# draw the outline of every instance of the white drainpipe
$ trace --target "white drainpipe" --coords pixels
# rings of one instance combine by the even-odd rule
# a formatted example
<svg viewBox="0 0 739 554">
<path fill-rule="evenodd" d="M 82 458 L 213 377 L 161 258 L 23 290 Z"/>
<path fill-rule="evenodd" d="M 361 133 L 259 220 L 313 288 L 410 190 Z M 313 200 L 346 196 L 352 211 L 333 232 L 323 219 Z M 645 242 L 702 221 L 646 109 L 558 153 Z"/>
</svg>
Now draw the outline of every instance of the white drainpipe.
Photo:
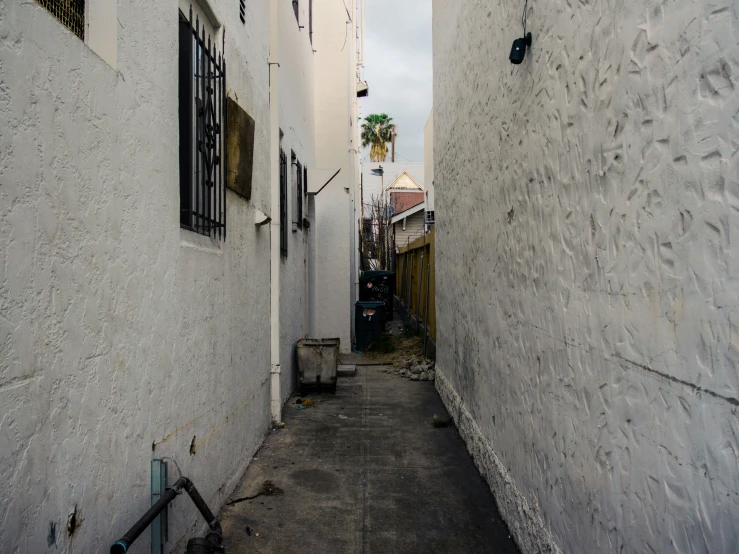
<svg viewBox="0 0 739 554">
<path fill-rule="evenodd" d="M 279 19 L 278 4 L 279 0 L 270 0 L 270 52 L 269 63 L 270 91 L 270 139 L 271 195 L 271 213 L 272 217 L 270 227 L 271 255 L 270 290 L 271 309 L 270 326 L 271 349 L 270 409 L 272 422 L 276 424 L 281 422 L 280 349 L 280 304 L 279 300 L 280 266 L 280 181 L 278 95 L 279 71 L 279 40 L 278 29 Z"/>
</svg>

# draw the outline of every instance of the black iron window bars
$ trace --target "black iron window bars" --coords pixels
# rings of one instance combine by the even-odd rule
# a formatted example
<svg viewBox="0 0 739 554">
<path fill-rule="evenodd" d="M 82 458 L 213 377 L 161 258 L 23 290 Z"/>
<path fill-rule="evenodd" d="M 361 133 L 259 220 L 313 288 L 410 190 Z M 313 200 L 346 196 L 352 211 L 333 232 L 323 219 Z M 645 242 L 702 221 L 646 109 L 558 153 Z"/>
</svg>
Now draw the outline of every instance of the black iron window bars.
<svg viewBox="0 0 739 554">
<path fill-rule="evenodd" d="M 296 190 L 297 210 L 296 223 L 298 228 L 302 230 L 303 224 L 303 168 L 301 163 L 297 160 L 296 165 L 297 169 L 296 174 Z"/>
<path fill-rule="evenodd" d="M 280 153 L 280 251 L 282 257 L 287 257 L 288 251 L 288 205 L 288 196 L 287 177 L 288 173 L 287 158 L 285 152 L 281 148 Z"/>
<path fill-rule="evenodd" d="M 82 40 L 84 40 L 85 12 L 85 0 L 37 0 L 39 4 L 45 8 Z"/>
<path fill-rule="evenodd" d="M 225 92 L 226 88 L 226 65 L 223 52 L 219 52 L 197 17 L 193 26 L 192 7 L 188 18 L 180 11 L 179 40 L 179 114 L 180 136 L 180 226 L 201 234 L 224 240 L 226 235 L 226 206 L 223 150 L 226 114 Z"/>
</svg>

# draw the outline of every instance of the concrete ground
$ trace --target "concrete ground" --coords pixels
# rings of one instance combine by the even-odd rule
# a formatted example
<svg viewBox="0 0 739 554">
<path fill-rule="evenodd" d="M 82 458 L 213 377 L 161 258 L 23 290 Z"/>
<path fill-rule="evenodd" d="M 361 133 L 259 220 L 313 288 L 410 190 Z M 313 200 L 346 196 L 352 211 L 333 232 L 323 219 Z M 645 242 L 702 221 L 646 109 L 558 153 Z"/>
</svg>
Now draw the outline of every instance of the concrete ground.
<svg viewBox="0 0 739 554">
<path fill-rule="evenodd" d="M 297 411 L 294 396 L 284 408 L 285 429 L 271 431 L 231 499 L 256 495 L 267 481 L 272 481 L 271 493 L 224 508 L 221 514 L 227 552 L 236 553 L 512 553 L 517 552 L 487 486 L 475 468 L 455 427 L 437 428 L 432 425 L 434 415 L 448 417 L 432 383 L 412 381 L 384 373 L 377 366 L 359 366 L 355 377 L 340 378 L 336 396 L 328 393 L 307 394 L 317 405 Z"/>
</svg>

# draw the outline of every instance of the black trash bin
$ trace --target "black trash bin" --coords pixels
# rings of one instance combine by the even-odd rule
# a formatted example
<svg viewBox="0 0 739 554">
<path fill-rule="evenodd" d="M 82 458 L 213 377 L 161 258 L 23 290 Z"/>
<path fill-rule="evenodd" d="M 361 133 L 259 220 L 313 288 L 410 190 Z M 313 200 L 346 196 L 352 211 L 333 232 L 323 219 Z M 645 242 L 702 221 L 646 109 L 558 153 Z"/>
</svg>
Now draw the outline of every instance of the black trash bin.
<svg viewBox="0 0 739 554">
<path fill-rule="evenodd" d="M 378 270 L 366 271 L 359 279 L 359 301 L 380 301 L 384 302 L 385 308 L 385 320 L 390 322 L 393 318 L 395 286 L 395 273 L 390 271 Z"/>
<path fill-rule="evenodd" d="M 357 301 L 355 307 L 355 319 L 356 349 L 360 351 L 364 351 L 383 333 L 385 325 L 384 310 L 384 302 L 380 301 Z"/>
</svg>

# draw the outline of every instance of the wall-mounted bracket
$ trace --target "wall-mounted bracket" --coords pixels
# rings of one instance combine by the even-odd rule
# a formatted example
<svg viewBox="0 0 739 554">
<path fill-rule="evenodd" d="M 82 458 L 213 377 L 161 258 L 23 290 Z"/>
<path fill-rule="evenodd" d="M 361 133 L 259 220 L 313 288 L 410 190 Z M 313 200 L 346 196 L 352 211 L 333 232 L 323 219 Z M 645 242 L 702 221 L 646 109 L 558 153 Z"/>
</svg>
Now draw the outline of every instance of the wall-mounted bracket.
<svg viewBox="0 0 739 554">
<path fill-rule="evenodd" d="M 255 225 L 262 226 L 271 222 L 271 217 L 260 210 L 255 208 Z"/>
<path fill-rule="evenodd" d="M 166 491 L 167 485 L 167 463 L 160 459 L 153 459 L 151 463 L 151 504 L 153 505 L 160 500 Z M 167 508 L 165 508 L 154 520 L 151 524 L 151 554 L 164 554 L 164 545 L 168 540 L 168 525 Z"/>
<path fill-rule="evenodd" d="M 335 170 L 333 169 L 326 169 L 308 168 L 308 186 L 307 190 L 308 194 L 318 194 L 338 175 L 341 170 L 341 168 Z"/>
</svg>

